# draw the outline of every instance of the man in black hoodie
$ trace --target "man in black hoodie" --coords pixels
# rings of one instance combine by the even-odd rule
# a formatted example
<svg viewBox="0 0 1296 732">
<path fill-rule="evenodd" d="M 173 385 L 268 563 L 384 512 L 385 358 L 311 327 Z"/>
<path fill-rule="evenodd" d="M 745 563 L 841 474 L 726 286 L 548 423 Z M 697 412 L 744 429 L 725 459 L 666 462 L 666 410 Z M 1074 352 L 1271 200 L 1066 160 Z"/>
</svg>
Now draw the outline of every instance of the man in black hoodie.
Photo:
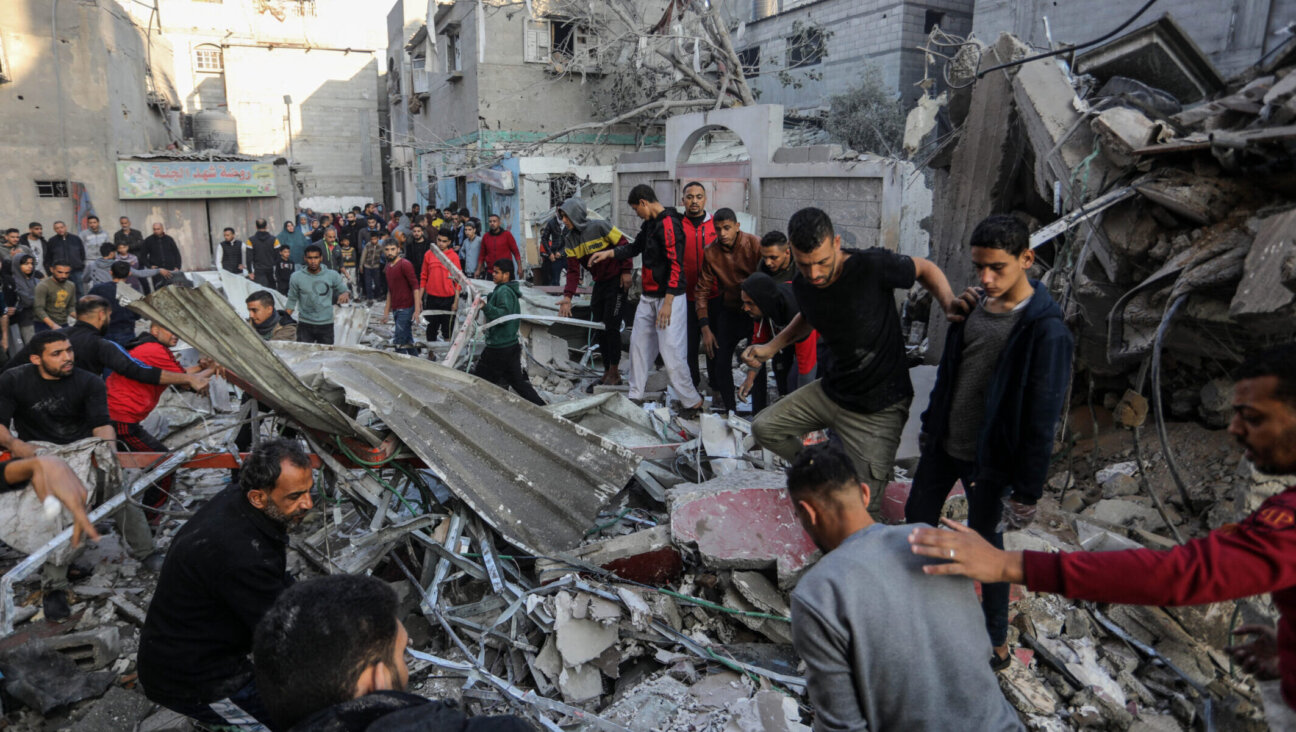
<svg viewBox="0 0 1296 732">
<path fill-rule="evenodd" d="M 408 634 L 399 619 L 399 599 L 391 586 L 375 577 L 340 574 L 303 581 L 285 590 L 259 623 L 253 641 L 253 655 L 257 686 L 267 709 L 280 728 L 300 732 L 362 732 L 366 730 L 439 730 L 447 732 L 521 732 L 532 727 L 518 717 L 504 716 L 469 718 L 452 703 L 432 700 L 405 691 L 409 679 L 405 657 Z"/>
<path fill-rule="evenodd" d="M 174 238 L 165 233 L 163 224 L 155 222 L 152 226 L 153 233 L 144 240 L 145 257 L 141 259 L 141 267 L 163 269 L 178 271 L 182 270 L 182 258 L 180 250 Z M 171 278 L 166 278 L 158 275 L 153 278 L 153 289 L 157 290 L 171 282 Z"/>
<path fill-rule="evenodd" d="M 648 376 L 658 353 L 662 357 L 670 382 L 681 402 L 680 418 L 694 419 L 704 403 L 693 384 L 687 365 L 687 300 L 677 309 L 674 301 L 685 294 L 686 286 L 681 260 L 684 239 L 680 215 L 673 207 L 664 207 L 649 184 L 639 184 L 630 191 L 627 202 L 643 222 L 638 236 L 632 243 L 600 250 L 590 255 L 587 266 L 591 268 L 608 259 L 627 260 L 642 254 L 642 294 L 635 315 L 631 346 L 632 371 L 629 398 L 643 401 Z"/>
<path fill-rule="evenodd" d="M 276 251 L 278 247 L 277 239 L 267 231 L 267 219 L 260 218 L 255 221 L 256 231 L 253 236 L 248 239 L 247 245 L 250 250 L 250 259 L 252 270 L 252 277 L 257 284 L 267 288 L 274 289 L 274 271 L 278 257 Z"/>
<path fill-rule="evenodd" d="M 66 225 L 63 221 L 55 221 L 53 225 L 55 236 L 51 237 L 46 245 L 45 254 L 47 263 L 62 262 L 69 264 L 71 268 L 70 276 L 76 287 L 76 295 L 80 298 L 85 292 L 83 279 L 86 260 L 85 248 L 80 237 L 74 234 L 68 233 Z"/>
<path fill-rule="evenodd" d="M 757 344 L 768 342 L 784 329 L 799 312 L 790 282 L 780 282 L 764 272 L 757 272 L 748 276 L 741 284 L 742 311 L 755 323 L 750 342 Z M 794 344 L 784 348 L 772 359 L 778 393 L 780 397 L 813 381 L 816 371 L 817 332 L 812 331 L 809 335 Z M 746 381 L 739 387 L 738 396 L 744 399 L 752 393 L 753 414 L 757 414 L 768 405 L 767 372 L 763 365 L 758 371 L 748 370 Z"/>
<path fill-rule="evenodd" d="M 1023 529 L 1033 518 L 1052 454 L 1055 430 L 1070 382 L 1073 339 L 1061 311 L 1044 286 L 1027 278 L 1034 259 L 1026 226 L 1012 215 L 995 215 L 980 222 L 970 238 L 971 257 L 983 291 L 965 322 L 951 325 L 920 435 L 922 454 L 905 509 L 907 522 L 938 524 L 944 502 L 955 481 L 961 480 L 968 498 L 968 525 L 1001 550 L 1003 527 Z M 994 653 L 991 663 L 998 671 L 1010 663 L 1007 642 L 1009 586 L 1005 583 L 983 584 L 982 605 Z"/>
</svg>

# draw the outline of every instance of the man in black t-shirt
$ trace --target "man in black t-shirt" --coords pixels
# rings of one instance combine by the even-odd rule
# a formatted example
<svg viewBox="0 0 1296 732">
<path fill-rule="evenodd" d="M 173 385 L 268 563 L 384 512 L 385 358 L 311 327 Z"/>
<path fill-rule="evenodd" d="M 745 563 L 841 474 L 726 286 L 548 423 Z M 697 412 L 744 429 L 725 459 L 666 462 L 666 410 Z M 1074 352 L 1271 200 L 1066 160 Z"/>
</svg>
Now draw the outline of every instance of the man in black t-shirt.
<svg viewBox="0 0 1296 732">
<path fill-rule="evenodd" d="M 35 457 L 37 448 L 30 443 L 34 441 L 65 445 L 90 437 L 99 437 L 115 447 L 116 438 L 107 408 L 106 388 L 102 377 L 74 367 L 74 352 L 67 335 L 59 331 L 47 331 L 34 335 L 30 345 L 29 363 L 0 373 L 0 447 L 18 458 Z M 69 557 L 57 563 L 47 561 L 42 582 L 45 591 L 44 608 L 47 620 L 65 620 L 70 613 L 67 597 L 67 568 L 73 558 Z M 134 557 L 142 560 L 153 552 L 152 538 L 142 511 L 138 506 L 128 503 L 121 510 L 119 527 Z M 117 485 L 105 486 L 105 499 L 121 487 Z M 11 421 L 18 435 L 8 429 Z"/>
<path fill-rule="evenodd" d="M 895 455 L 913 396 L 894 291 L 912 287 L 916 280 L 931 293 L 953 321 L 964 317 L 944 274 L 930 261 L 877 248 L 862 250 L 843 249 L 826 212 L 810 207 L 793 214 L 787 229 L 798 273 L 792 285 L 800 312 L 771 342 L 747 348 L 743 358 L 753 369 L 816 329 L 828 342 L 834 358 L 824 377 L 797 390 L 758 415 L 751 426 L 757 443 L 791 462 L 802 447 L 804 434 L 829 427 L 841 438 L 859 476 L 880 494 L 892 477 Z"/>
</svg>

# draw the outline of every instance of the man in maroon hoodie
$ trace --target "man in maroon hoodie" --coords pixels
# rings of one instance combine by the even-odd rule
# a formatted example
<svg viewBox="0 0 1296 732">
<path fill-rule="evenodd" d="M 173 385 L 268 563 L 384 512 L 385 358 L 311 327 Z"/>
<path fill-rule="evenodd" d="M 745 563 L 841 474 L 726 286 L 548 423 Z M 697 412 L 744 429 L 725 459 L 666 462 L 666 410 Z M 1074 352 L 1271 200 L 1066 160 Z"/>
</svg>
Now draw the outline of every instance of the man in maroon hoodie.
<svg viewBox="0 0 1296 732">
<path fill-rule="evenodd" d="M 501 228 L 500 217 L 496 214 L 490 214 L 488 218 L 488 231 L 482 236 L 481 250 L 479 267 L 484 267 L 488 275 L 491 264 L 501 259 L 510 258 L 515 262 L 515 271 L 520 275 L 523 271 L 519 249 L 513 235 L 507 230 Z"/>
<path fill-rule="evenodd" d="M 928 574 L 962 574 L 983 582 L 1023 583 L 1029 590 L 1100 602 L 1158 605 L 1198 605 L 1269 593 L 1280 614 L 1276 630 L 1265 626 L 1242 626 L 1234 634 L 1257 636 L 1255 641 L 1228 649 L 1237 661 L 1260 681 L 1266 715 L 1273 729 L 1291 729 L 1296 705 L 1296 488 L 1296 484 L 1261 504 L 1260 508 L 1237 524 L 1227 524 L 1202 537 L 1165 551 L 1142 549 L 1107 552 L 1008 552 L 996 549 L 970 529 L 945 519 L 950 531 L 916 527 L 910 539 L 915 554 L 947 559 L 949 563 L 924 566 Z M 1288 343 L 1249 359 L 1235 372 L 1234 415 L 1228 429 L 1244 448 L 1246 457 L 1262 474 L 1285 475 L 1296 473 L 1296 346 Z"/>
</svg>

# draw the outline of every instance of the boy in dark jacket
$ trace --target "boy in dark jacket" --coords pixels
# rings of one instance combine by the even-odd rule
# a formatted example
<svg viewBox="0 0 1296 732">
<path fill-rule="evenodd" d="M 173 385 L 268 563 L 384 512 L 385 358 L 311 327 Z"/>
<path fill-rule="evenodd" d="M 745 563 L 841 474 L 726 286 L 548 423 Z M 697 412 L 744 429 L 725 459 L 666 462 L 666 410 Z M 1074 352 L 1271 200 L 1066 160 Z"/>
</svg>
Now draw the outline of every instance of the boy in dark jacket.
<svg viewBox="0 0 1296 732">
<path fill-rule="evenodd" d="M 278 250 L 279 258 L 275 263 L 273 273 L 275 289 L 286 297 L 288 293 L 291 277 L 297 269 L 291 259 L 291 246 L 281 244 Z"/>
<path fill-rule="evenodd" d="M 590 271 L 594 281 L 591 299 L 591 319 L 604 323 L 604 329 L 599 335 L 599 347 L 605 373 L 599 383 L 609 385 L 621 385 L 619 368 L 622 346 L 621 333 L 627 292 L 632 284 L 632 264 L 630 259 L 605 261 L 596 266 L 590 264 L 591 254 L 617 245 L 625 238 L 619 229 L 606 220 L 589 218 L 583 201 L 573 197 L 562 204 L 557 217 L 566 233 L 559 237 L 564 247 L 562 261 L 566 267 L 566 281 L 558 311 L 561 317 L 571 317 L 571 301 L 579 285 L 582 266 Z"/>
<path fill-rule="evenodd" d="M 1026 273 L 1035 262 L 1025 225 L 1012 216 L 998 215 L 982 220 L 971 236 L 971 257 L 982 287 L 978 302 L 963 323 L 951 324 L 927 411 L 922 416 L 921 457 L 906 506 L 906 521 L 938 524 L 944 502 L 955 481 L 961 480 L 968 497 L 968 525 L 1000 549 L 1004 527 L 1022 529 L 1033 519 L 1053 447 L 1053 437 L 1070 380 L 1074 342 L 1061 311 L 1044 286 L 1029 279 Z M 984 585 L 981 600 L 994 652 L 991 663 L 996 669 L 1006 668 L 1010 660 L 1006 642 L 1009 587 L 1005 582 Z"/>
<path fill-rule="evenodd" d="M 537 405 L 544 406 L 544 402 L 535 391 L 521 366 L 521 347 L 518 337 L 520 322 L 515 319 L 497 325 L 486 331 L 485 348 L 472 373 L 503 388 L 512 387 L 519 395 Z M 493 266 L 492 277 L 496 287 L 487 299 L 482 311 L 488 323 L 507 316 L 520 314 L 520 287 L 514 279 L 514 262 L 510 257 L 496 260 Z"/>
<path fill-rule="evenodd" d="M 648 376 L 658 352 L 662 357 L 670 382 L 681 402 L 680 418 L 694 419 L 704 403 L 693 384 L 687 363 L 687 301 L 679 308 L 674 308 L 674 300 L 685 294 L 686 284 L 681 262 L 683 231 L 679 212 L 661 204 L 651 186 L 641 183 L 631 190 L 627 202 L 644 223 L 634 243 L 601 250 L 590 255 L 588 266 L 592 268 L 609 259 L 624 261 L 642 254 L 642 281 L 643 293 L 636 310 L 631 346 L 632 372 L 629 398 L 642 401 Z"/>
<path fill-rule="evenodd" d="M 765 272 L 754 272 L 743 280 L 740 293 L 743 312 L 754 321 L 750 343 L 757 344 L 768 342 L 789 324 L 799 311 L 790 283 L 777 281 Z M 808 336 L 781 351 L 773 360 L 777 390 L 780 397 L 812 382 L 816 375 L 818 334 L 812 330 Z M 748 370 L 746 380 L 739 388 L 738 397 L 744 399 L 751 393 L 753 415 L 768 406 L 768 391 L 765 387 L 768 367 L 762 366 L 758 371 Z M 794 379 L 791 372 L 794 364 L 796 368 Z M 780 369 L 780 362 L 786 362 L 786 367 Z M 753 393 L 753 386 L 760 386 Z"/>
</svg>

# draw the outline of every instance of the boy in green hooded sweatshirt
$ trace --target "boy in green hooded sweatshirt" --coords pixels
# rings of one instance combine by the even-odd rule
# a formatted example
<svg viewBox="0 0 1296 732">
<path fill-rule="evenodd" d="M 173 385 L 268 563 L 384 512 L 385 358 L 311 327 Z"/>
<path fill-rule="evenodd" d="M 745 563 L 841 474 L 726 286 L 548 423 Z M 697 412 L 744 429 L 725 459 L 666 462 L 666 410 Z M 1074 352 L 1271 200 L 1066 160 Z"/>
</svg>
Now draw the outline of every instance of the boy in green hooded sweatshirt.
<svg viewBox="0 0 1296 732">
<path fill-rule="evenodd" d="M 491 327 L 486 333 L 485 347 L 472 373 L 503 388 L 510 387 L 522 397 L 535 404 L 543 406 L 544 402 L 535 391 L 521 366 L 521 347 L 518 337 L 520 323 L 516 319 Z M 501 258 L 493 264 L 492 278 L 496 286 L 485 302 L 482 311 L 488 323 L 503 317 L 520 313 L 520 287 L 514 279 L 514 261 L 509 258 Z"/>
</svg>

